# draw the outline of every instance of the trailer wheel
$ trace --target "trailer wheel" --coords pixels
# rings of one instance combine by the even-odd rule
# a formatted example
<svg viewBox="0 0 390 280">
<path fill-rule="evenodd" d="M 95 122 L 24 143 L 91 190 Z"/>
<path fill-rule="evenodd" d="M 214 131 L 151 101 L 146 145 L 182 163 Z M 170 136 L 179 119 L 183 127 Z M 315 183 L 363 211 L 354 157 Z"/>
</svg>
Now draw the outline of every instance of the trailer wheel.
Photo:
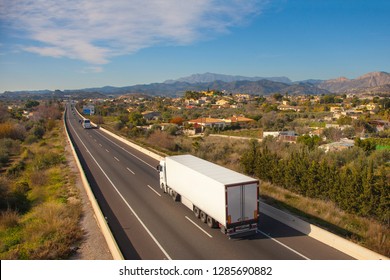
<svg viewBox="0 0 390 280">
<path fill-rule="evenodd" d="M 193 208 L 193 212 L 195 217 L 198 218 L 200 217 L 200 209 L 198 207 L 194 206 Z"/>
<path fill-rule="evenodd" d="M 163 191 L 165 193 L 166 193 L 163 182 L 160 187 Z"/>
<path fill-rule="evenodd" d="M 174 202 L 175 200 L 175 202 L 180 200 L 179 199 L 180 196 L 176 191 L 172 190 L 171 196 Z"/>
<path fill-rule="evenodd" d="M 204 223 L 206 223 L 207 219 L 207 214 L 205 212 L 201 211 L 200 214 L 200 220 Z"/>
<path fill-rule="evenodd" d="M 207 217 L 207 225 L 211 228 L 216 228 L 217 224 L 216 222 L 212 217 L 208 216 Z"/>
</svg>

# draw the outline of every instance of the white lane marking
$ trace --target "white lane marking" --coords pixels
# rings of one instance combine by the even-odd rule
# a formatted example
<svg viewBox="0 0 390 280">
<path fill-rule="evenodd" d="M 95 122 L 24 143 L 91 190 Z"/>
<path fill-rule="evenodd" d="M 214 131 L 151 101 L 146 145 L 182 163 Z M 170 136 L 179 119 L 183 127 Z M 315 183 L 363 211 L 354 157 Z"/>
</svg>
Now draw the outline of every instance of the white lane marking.
<svg viewBox="0 0 390 280">
<path fill-rule="evenodd" d="M 99 146 L 102 147 L 102 144 L 99 143 Z"/>
<path fill-rule="evenodd" d="M 198 225 L 187 216 L 184 217 L 199 229 L 205 234 L 211 238 L 214 237 L 208 233 L 204 230 Z"/>
<path fill-rule="evenodd" d="M 259 230 L 256 231 L 259 233 L 260 233 L 274 241 L 280 245 L 293 252 L 298 255 L 307 260 L 311 260 L 309 258 L 295 250 L 279 241 L 273 238 L 267 234 Z"/>
<path fill-rule="evenodd" d="M 109 153 L 109 150 L 105 149 L 105 151 Z"/>
<path fill-rule="evenodd" d="M 159 193 L 155 190 L 149 185 L 147 185 L 149 188 L 159 196 L 161 197 L 161 194 Z"/>
<path fill-rule="evenodd" d="M 119 159 L 116 157 L 113 158 L 119 162 Z"/>
<path fill-rule="evenodd" d="M 168 253 L 165 250 L 146 226 L 137 214 L 125 199 L 121 193 L 119 191 L 115 185 L 104 171 L 92 154 L 88 149 L 75 130 L 73 126 L 72 127 L 72 128 L 79 140 L 87 151 L 87 152 L 91 157 L 96 164 L 104 175 L 115 190 L 123 201 L 143 227 L 152 239 L 160 249 L 166 257 L 170 260 L 172 260 Z"/>
<path fill-rule="evenodd" d="M 131 169 L 127 167 L 127 169 L 130 173 L 131 172 L 134 176 L 135 174 Z"/>
<path fill-rule="evenodd" d="M 154 169 L 157 167 L 151 165 L 135 155 L 127 150 L 123 147 L 114 142 L 110 139 L 103 135 L 101 132 L 97 131 L 98 135 L 99 134 L 106 139 L 115 145 L 123 150 L 127 153 L 131 155 L 145 164 Z"/>
</svg>

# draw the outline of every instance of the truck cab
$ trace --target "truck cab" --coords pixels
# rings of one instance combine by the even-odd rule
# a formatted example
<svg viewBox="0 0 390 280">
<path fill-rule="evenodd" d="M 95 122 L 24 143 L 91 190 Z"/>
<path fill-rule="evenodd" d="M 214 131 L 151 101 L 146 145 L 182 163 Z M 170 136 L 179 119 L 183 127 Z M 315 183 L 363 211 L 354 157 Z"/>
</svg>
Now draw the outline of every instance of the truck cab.
<svg viewBox="0 0 390 280">
<path fill-rule="evenodd" d="M 160 182 L 160 188 L 165 192 L 167 192 L 167 186 L 166 173 L 165 166 L 166 168 L 165 162 L 166 161 L 162 160 L 157 167 L 157 171 L 159 172 Z"/>
<path fill-rule="evenodd" d="M 84 119 L 82 122 L 82 126 L 84 129 L 88 129 L 92 128 L 92 127 L 91 123 L 89 119 Z"/>
</svg>

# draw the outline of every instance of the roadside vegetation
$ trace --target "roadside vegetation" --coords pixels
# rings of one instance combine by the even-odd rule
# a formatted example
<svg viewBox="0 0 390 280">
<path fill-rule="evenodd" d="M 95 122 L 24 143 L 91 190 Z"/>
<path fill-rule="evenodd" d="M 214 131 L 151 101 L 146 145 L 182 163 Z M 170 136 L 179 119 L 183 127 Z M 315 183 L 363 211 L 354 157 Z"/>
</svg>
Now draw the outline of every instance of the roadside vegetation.
<svg viewBox="0 0 390 280">
<path fill-rule="evenodd" d="M 0 178 L 0 259 L 67 259 L 72 253 L 74 248 L 84 235 L 78 223 L 81 216 L 81 205 L 74 184 L 74 180 L 68 167 L 65 155 L 65 141 L 63 125 L 61 120 L 62 110 L 60 104 L 54 101 L 28 101 L 26 102 L 14 102 L 11 107 L 7 109 L 6 104 L 0 104 L 0 165 L 1 169 Z"/>
</svg>

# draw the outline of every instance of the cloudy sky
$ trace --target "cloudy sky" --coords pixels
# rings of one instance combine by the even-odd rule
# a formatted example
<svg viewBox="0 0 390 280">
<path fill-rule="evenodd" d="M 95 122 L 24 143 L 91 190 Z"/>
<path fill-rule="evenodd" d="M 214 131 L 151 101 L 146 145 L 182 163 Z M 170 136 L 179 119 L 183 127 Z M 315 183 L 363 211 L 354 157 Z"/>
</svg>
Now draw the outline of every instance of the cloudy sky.
<svg viewBox="0 0 390 280">
<path fill-rule="evenodd" d="M 120 86 L 157 82 L 205 72 L 252 76 L 286 76 L 293 80 L 336 78 L 340 76 L 354 78 L 372 71 L 390 71 L 390 1 L 384 0 L 186 0 L 0 0 L 0 93 L 7 90 L 62 89 L 71 89 L 111 85 Z"/>
</svg>

